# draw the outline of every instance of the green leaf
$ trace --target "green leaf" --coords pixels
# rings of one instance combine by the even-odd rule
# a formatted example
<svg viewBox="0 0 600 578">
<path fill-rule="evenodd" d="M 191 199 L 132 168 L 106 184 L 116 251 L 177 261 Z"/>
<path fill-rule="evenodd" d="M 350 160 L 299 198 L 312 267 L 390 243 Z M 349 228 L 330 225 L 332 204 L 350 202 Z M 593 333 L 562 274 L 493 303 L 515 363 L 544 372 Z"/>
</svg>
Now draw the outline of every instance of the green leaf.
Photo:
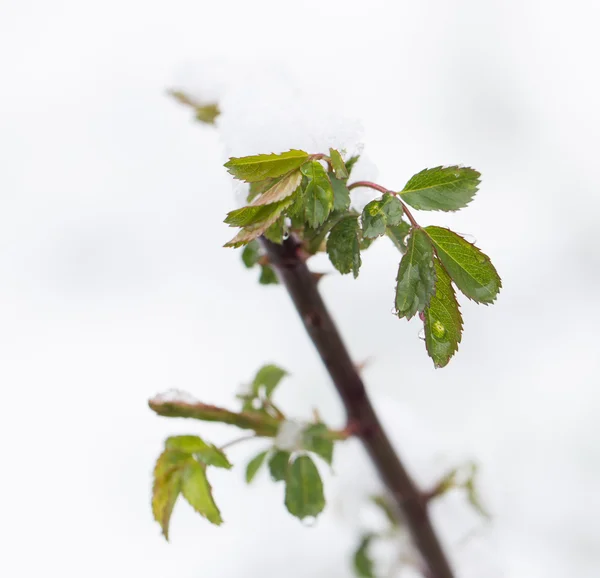
<svg viewBox="0 0 600 578">
<path fill-rule="evenodd" d="M 252 384 L 252 390 L 255 395 L 259 395 L 264 387 L 265 397 L 270 397 L 274 390 L 280 382 L 288 373 L 287 371 L 273 364 L 267 364 L 260 368 L 255 377 Z"/>
<path fill-rule="evenodd" d="M 479 515 L 486 519 L 491 519 L 491 515 L 489 513 L 482 505 L 479 494 L 476 489 L 475 482 L 477 474 L 477 465 L 473 463 L 471 465 L 471 471 L 469 476 L 464 485 L 467 495 L 467 499 L 471 505 Z"/>
<path fill-rule="evenodd" d="M 232 158 L 224 165 L 235 178 L 249 182 L 254 182 L 283 175 L 298 168 L 307 161 L 309 156 L 306 152 L 299 150 L 292 150 L 279 154 L 259 155 L 236 158 Z"/>
<path fill-rule="evenodd" d="M 344 212 L 350 207 L 350 194 L 345 181 L 339 179 L 332 173 L 328 173 L 334 195 L 334 204 L 333 206 L 335 211 Z"/>
<path fill-rule="evenodd" d="M 355 574 L 361 578 L 375 578 L 373 562 L 369 552 L 370 545 L 373 539 L 377 537 L 374 533 L 369 533 L 364 535 L 353 557 Z"/>
<path fill-rule="evenodd" d="M 277 178 L 271 178 L 260 181 L 249 183 L 249 192 L 247 197 L 247 201 L 250 202 L 259 195 L 263 193 L 273 186 L 275 183 L 283 177 Z"/>
<path fill-rule="evenodd" d="M 272 224 L 264 233 L 265 238 L 272 242 L 276 244 L 283 244 L 284 226 L 284 218 L 279 216 L 279 219 Z"/>
<path fill-rule="evenodd" d="M 329 430 L 325 424 L 315 424 L 310 426 L 304 431 L 303 438 L 303 446 L 305 450 L 310 451 L 318 455 L 326 461 L 330 465 L 332 465 L 334 444 L 333 440 L 329 439 L 327 436 Z"/>
<path fill-rule="evenodd" d="M 410 231 L 411 227 L 407 222 L 402 221 L 396 226 L 388 226 L 386 229 L 386 233 L 387 235 L 402 254 L 404 254 L 407 249 L 406 238 Z"/>
<path fill-rule="evenodd" d="M 178 401 L 162 400 L 160 395 L 149 401 L 149 407 L 159 415 L 169 417 L 191 418 L 211 422 L 219 422 L 234 425 L 242 429 L 248 429 L 254 431 L 257 435 L 267 437 L 274 437 L 277 433 L 279 426 L 278 420 L 264 413 L 253 411 L 234 412 L 215 406 L 199 403 L 190 403 Z"/>
<path fill-rule="evenodd" d="M 355 155 L 351 157 L 345 163 L 346 169 L 348 173 L 349 177 L 354 166 L 359 159 L 361 155 Z"/>
<path fill-rule="evenodd" d="M 387 226 L 393 226 L 398 225 L 401 221 L 403 213 L 402 203 L 394 196 L 386 193 L 381 200 L 375 200 L 369 203 L 364 207 L 362 215 L 362 222 L 363 236 L 367 238 L 375 238 L 384 234 Z"/>
<path fill-rule="evenodd" d="M 294 193 L 301 184 L 302 176 L 301 172 L 299 170 L 295 170 L 276 181 L 256 199 L 252 203 L 253 206 L 267 205 L 281 201 Z"/>
<path fill-rule="evenodd" d="M 360 246 L 360 230 L 357 217 L 353 216 L 349 216 L 344 218 L 333 227 L 329 235 L 326 248 L 331 262 L 338 271 L 343 274 L 352 272 L 355 278 L 358 276 L 360 265 L 361 267 Z"/>
<path fill-rule="evenodd" d="M 231 469 L 232 465 L 228 460 L 224 453 L 218 448 L 211 444 L 205 443 L 199 436 L 186 435 L 180 436 L 173 436 L 166 439 L 165 446 L 167 450 L 173 450 L 197 456 L 199 460 L 207 464 L 227 469 Z"/>
<path fill-rule="evenodd" d="M 333 207 L 334 195 L 331 183 L 322 165 L 317 161 L 313 161 L 303 165 L 301 168 L 302 174 L 307 177 L 308 181 L 304 191 L 305 213 L 305 217 L 306 221 L 311 227 L 316 228 L 325 222 Z"/>
<path fill-rule="evenodd" d="M 429 356 L 433 359 L 435 367 L 444 367 L 457 350 L 461 340 L 462 330 L 462 318 L 450 278 L 436 258 L 434 262 L 436 277 L 436 291 L 424 313 L 425 342 Z"/>
<path fill-rule="evenodd" d="M 454 211 L 467 206 L 477 192 L 481 174 L 472 168 L 455 166 L 445 167 L 440 166 L 432 169 L 426 169 L 418 173 L 411 178 L 400 193 L 404 201 L 416 209 L 429 210 Z"/>
<path fill-rule="evenodd" d="M 258 241 L 254 240 L 245 246 L 242 252 L 242 260 L 246 268 L 250 268 L 254 266 L 258 261 L 260 257 L 260 246 Z"/>
<path fill-rule="evenodd" d="M 195 461 L 191 460 L 186 463 L 183 471 L 181 493 L 194 509 L 198 513 L 206 518 L 212 523 L 219 526 L 223 521 L 212 495 L 212 489 L 206 477 L 205 467 Z"/>
<path fill-rule="evenodd" d="M 344 162 L 340 153 L 336 149 L 330 148 L 330 158 L 333 169 L 335 175 L 338 179 L 343 180 L 347 179 L 349 176 L 348 170 Z"/>
<path fill-rule="evenodd" d="M 253 458 L 248 464 L 246 470 L 246 481 L 248 484 L 252 482 L 258 471 L 262 465 L 268 453 L 268 450 L 260 453 Z"/>
<path fill-rule="evenodd" d="M 325 505 L 325 499 L 323 491 L 323 485 L 317 468 L 310 457 L 304 455 L 296 458 L 288 469 L 286 479 L 285 504 L 289 512 L 297 518 L 302 519 L 309 517 L 314 517 L 321 513 Z"/>
<path fill-rule="evenodd" d="M 182 478 L 181 474 L 183 466 L 190 458 L 188 455 L 178 452 L 165 450 L 158 458 L 154 471 L 154 479 L 152 495 L 152 508 L 154 519 L 160 524 L 165 539 L 169 540 L 169 528 L 170 520 L 175 503 L 181 491 L 181 486 Z"/>
<path fill-rule="evenodd" d="M 281 201 L 267 205 L 249 205 L 229 212 L 223 221 L 233 227 L 245 227 L 262 223 L 270 218 L 273 214 L 278 213 L 277 217 L 279 216 L 278 209 L 284 205 L 289 205 L 289 201 L 285 199 Z"/>
<path fill-rule="evenodd" d="M 429 226 L 424 229 L 434 244 L 436 252 L 442 264 L 458 288 L 468 297 L 479 303 L 489 304 L 494 301 L 501 287 L 501 280 L 489 257 L 483 253 L 474 245 L 470 243 L 460 236 L 448 229 L 434 226 Z"/>
<path fill-rule="evenodd" d="M 435 275 L 433 247 L 428 237 L 423 230 L 414 228 L 409 238 L 406 252 L 400 262 L 397 279 L 395 306 L 398 317 L 412 318 L 416 313 L 424 310 L 435 291 Z"/>
<path fill-rule="evenodd" d="M 260 207 L 247 207 L 244 209 L 261 209 L 268 210 L 265 215 L 261 213 L 261 218 L 266 219 L 245 227 L 232 239 L 223 246 L 228 247 L 238 247 L 247 243 L 259 237 L 280 217 L 284 210 L 293 204 L 294 196 L 287 198 L 280 202 Z"/>
<path fill-rule="evenodd" d="M 259 283 L 263 285 L 275 284 L 279 284 L 279 281 L 274 269 L 268 265 L 261 265 L 261 273 L 259 279 Z"/>
<path fill-rule="evenodd" d="M 199 106 L 195 109 L 196 114 L 195 119 L 206 124 L 215 124 L 215 120 L 220 114 L 220 110 L 217 104 L 209 104 L 205 105 Z"/>
<path fill-rule="evenodd" d="M 281 481 L 285 480 L 288 469 L 291 453 L 284 451 L 276 451 L 271 457 L 268 464 L 271 477 L 274 481 Z"/>
</svg>

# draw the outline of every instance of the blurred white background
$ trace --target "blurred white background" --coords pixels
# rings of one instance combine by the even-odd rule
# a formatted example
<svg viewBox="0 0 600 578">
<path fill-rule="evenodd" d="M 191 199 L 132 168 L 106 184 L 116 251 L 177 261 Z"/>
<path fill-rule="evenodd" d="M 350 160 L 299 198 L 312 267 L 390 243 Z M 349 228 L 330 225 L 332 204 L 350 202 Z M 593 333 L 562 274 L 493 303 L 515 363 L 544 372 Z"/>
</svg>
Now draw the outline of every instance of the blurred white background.
<svg viewBox="0 0 600 578">
<path fill-rule="evenodd" d="M 361 523 L 360 500 L 377 485 L 359 447 L 351 443 L 337 454 L 336 477 L 327 481 L 330 506 L 315 528 L 305 528 L 283 510 L 282 490 L 262 476 L 251 489 L 242 482 L 244 461 L 260 446 L 232 449 L 233 472 L 214 472 L 212 480 L 226 525 L 214 529 L 182 503 L 174 512 L 170 545 L 163 540 L 149 508 L 150 473 L 165 436 L 179 432 L 200 432 L 216 442 L 235 435 L 218 427 L 155 417 L 145 405 L 148 397 L 174 386 L 210 402 L 229 405 L 236 390 L 265 361 L 275 361 L 294 374 L 280 390 L 281 405 L 303 417 L 316 404 L 333 424 L 342 425 L 341 410 L 326 375 L 282 289 L 258 286 L 256 272 L 243 269 L 237 252 L 221 248 L 232 233 L 221 221 L 236 200 L 223 165 L 225 152 L 275 144 L 307 129 L 290 121 L 276 133 L 288 107 L 277 95 L 309 99 L 315 115 L 339 106 L 364 126 L 365 151 L 385 187 L 400 187 L 421 168 L 456 163 L 474 166 L 484 174 L 480 192 L 469 208 L 455 215 L 421 214 L 421 221 L 445 224 L 476 237 L 478 245 L 492 257 L 505 283 L 497 304 L 488 308 L 463 302 L 465 333 L 460 352 L 447 368 L 435 372 L 418 337 L 419 323 L 398 321 L 391 313 L 398 254 L 384 239 L 366 253 L 359 281 L 328 275 L 320 286 L 356 359 L 374 358 L 364 375 L 370 390 L 420 480 L 468 457 L 479 460 L 483 493 L 495 519 L 469 540 L 459 520 L 465 508 L 457 497 L 437 505 L 434 514 L 461 577 L 590 578 L 600 574 L 600 433 L 599 352 L 598 135 L 600 131 L 597 25 L 600 9 L 585 0 L 484 2 L 472 0 L 410 2 L 185 0 L 147 1 L 1 0 L 0 5 L 0 357 L 3 509 L 1 572 L 2 576 L 125 577 L 351 576 L 348 560 Z M 189 112 L 164 96 L 173 83 L 196 82 L 193 61 L 222 61 L 221 76 L 237 84 L 231 102 L 241 128 L 223 118 L 223 133 L 194 123 Z"/>
</svg>

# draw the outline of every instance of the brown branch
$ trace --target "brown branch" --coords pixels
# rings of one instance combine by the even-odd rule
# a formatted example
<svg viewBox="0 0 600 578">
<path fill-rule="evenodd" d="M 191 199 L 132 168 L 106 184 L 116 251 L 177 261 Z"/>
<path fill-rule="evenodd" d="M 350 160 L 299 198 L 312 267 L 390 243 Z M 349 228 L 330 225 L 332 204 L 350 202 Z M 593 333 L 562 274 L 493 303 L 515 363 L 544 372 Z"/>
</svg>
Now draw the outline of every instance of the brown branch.
<svg viewBox="0 0 600 578">
<path fill-rule="evenodd" d="M 397 455 L 372 406 L 360 376 L 318 291 L 313 277 L 301 256 L 301 244 L 291 235 L 281 246 L 260 238 L 272 264 L 276 269 L 292 300 L 308 333 L 329 373 L 346 409 L 348 423 L 352 425 L 352 430 L 361 440 L 398 509 L 406 520 L 415 543 L 423 560 L 425 575 L 429 578 L 453 578 L 453 573 L 429 519 L 426 502 Z"/>
</svg>

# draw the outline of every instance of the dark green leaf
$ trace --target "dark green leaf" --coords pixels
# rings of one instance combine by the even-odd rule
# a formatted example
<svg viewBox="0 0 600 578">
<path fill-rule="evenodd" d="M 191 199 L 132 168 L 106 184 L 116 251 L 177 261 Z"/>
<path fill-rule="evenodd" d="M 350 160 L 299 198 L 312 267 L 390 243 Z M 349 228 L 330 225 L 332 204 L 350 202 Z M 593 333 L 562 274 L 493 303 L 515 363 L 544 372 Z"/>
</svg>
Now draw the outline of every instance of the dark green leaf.
<svg viewBox="0 0 600 578">
<path fill-rule="evenodd" d="M 261 265 L 261 273 L 259 279 L 259 283 L 263 285 L 275 284 L 279 284 L 279 281 L 274 269 L 268 265 Z"/>
<path fill-rule="evenodd" d="M 309 156 L 306 152 L 298 150 L 292 150 L 279 154 L 259 155 L 236 158 L 232 158 L 224 165 L 235 178 L 249 182 L 254 182 L 276 177 L 283 175 L 298 168 L 307 161 Z"/>
<path fill-rule="evenodd" d="M 276 244 L 282 244 L 283 242 L 284 232 L 285 228 L 284 223 L 284 217 L 279 217 L 279 219 L 272 224 L 264 233 L 265 238 L 272 242 Z"/>
<path fill-rule="evenodd" d="M 304 455 L 296 458 L 288 469 L 286 479 L 285 504 L 289 512 L 296 517 L 303 519 L 307 517 L 314 517 L 321 513 L 325 505 L 325 499 L 323 491 L 323 485 L 317 468 L 310 457 Z"/>
<path fill-rule="evenodd" d="M 436 258 L 434 262 L 436 275 L 436 291 L 424 313 L 425 341 L 427 350 L 436 367 L 444 367 L 457 350 L 461 340 L 462 330 L 462 318 L 450 278 Z"/>
<path fill-rule="evenodd" d="M 268 464 L 271 477 L 274 481 L 281 481 L 285 480 L 291 455 L 289 452 L 283 451 L 276 451 L 271 457 Z"/>
<path fill-rule="evenodd" d="M 310 426 L 304 431 L 303 438 L 303 446 L 305 450 L 313 452 L 321 457 L 330 465 L 332 464 L 333 456 L 334 442 L 327 437 L 328 429 L 324 424 L 315 424 Z"/>
<path fill-rule="evenodd" d="M 347 179 L 349 176 L 348 170 L 343 160 L 341 154 L 336 150 L 330 147 L 330 158 L 333 169 L 335 175 L 338 179 L 343 180 Z"/>
<path fill-rule="evenodd" d="M 474 245 L 470 243 L 460 236 L 448 229 L 433 226 L 429 226 L 425 230 L 433 243 L 437 254 L 444 267 L 458 288 L 468 297 L 479 303 L 489 304 L 494 301 L 501 287 L 501 280 L 489 257 L 483 253 Z"/>
<path fill-rule="evenodd" d="M 167 450 L 175 450 L 183 453 L 194 454 L 201 461 L 209 465 L 229 469 L 233 466 L 228 460 L 223 451 L 211 444 L 205 443 L 199 436 L 184 435 L 182 436 L 173 436 L 166 439 L 165 446 Z"/>
<path fill-rule="evenodd" d="M 334 195 L 334 211 L 344 212 L 350 207 L 350 194 L 345 181 L 337 178 L 333 173 L 329 173 L 329 176 Z"/>
<path fill-rule="evenodd" d="M 435 276 L 433 248 L 429 238 L 422 229 L 413 229 L 412 233 L 408 240 L 407 251 L 401 259 L 397 277 L 396 296 L 395 303 L 398 317 L 412 318 L 416 313 L 424 310 L 435 291 Z"/>
<path fill-rule="evenodd" d="M 293 194 L 299 187 L 303 176 L 299 170 L 295 170 L 277 180 L 257 198 L 252 203 L 253 206 L 257 206 L 266 205 L 279 202 Z"/>
<path fill-rule="evenodd" d="M 406 253 L 407 247 L 406 242 L 406 238 L 410 231 L 411 227 L 407 222 L 401 221 L 399 225 L 395 226 L 388 226 L 386 229 L 386 233 L 387 235 L 402 254 Z"/>
<path fill-rule="evenodd" d="M 435 168 L 423 170 L 412 177 L 401 192 L 402 198 L 405 202 L 417 209 L 428 210 L 454 211 L 464 207 L 471 201 L 477 191 L 480 180 L 480 173 L 470 167 L 462 168 L 457 166 L 445 167 L 440 166 Z"/>
<path fill-rule="evenodd" d="M 327 241 L 327 252 L 331 261 L 334 266 L 340 273 L 344 274 L 352 272 L 355 278 L 358 276 L 360 265 L 361 267 L 360 246 L 360 230 L 357 217 L 353 216 L 349 216 L 344 218 L 332 228 Z"/>
<path fill-rule="evenodd" d="M 375 200 L 369 203 L 364 207 L 362 215 L 362 222 L 363 236 L 367 238 L 375 238 L 385 233 L 386 226 L 394 226 L 400 224 L 403 213 L 402 203 L 394 196 L 390 194 L 384 194 L 381 200 Z"/>
<path fill-rule="evenodd" d="M 262 465 L 269 451 L 263 451 L 254 457 L 248 464 L 246 470 L 246 482 L 251 483 L 258 471 Z"/>
<path fill-rule="evenodd" d="M 195 461 L 191 460 L 186 463 L 183 470 L 181 492 L 184 497 L 197 512 L 209 520 L 212 524 L 219 525 L 222 523 L 222 518 L 212 496 L 212 489 L 206 477 L 205 467 Z"/>
<path fill-rule="evenodd" d="M 375 534 L 369 533 L 364 535 L 354 555 L 354 569 L 357 576 L 361 578 L 375 578 L 373 562 L 369 552 L 369 548 L 372 541 L 376 536 Z"/>
<path fill-rule="evenodd" d="M 303 165 L 301 168 L 302 174 L 306 176 L 308 180 L 304 193 L 305 211 L 305 218 L 307 223 L 314 228 L 319 226 L 324 223 L 333 208 L 334 195 L 331 183 L 322 165 L 317 161 L 313 161 Z"/>
<path fill-rule="evenodd" d="M 278 433 L 279 421 L 268 415 L 255 411 L 234 412 L 218 407 L 201 403 L 190 403 L 178 401 L 163 400 L 158 396 L 149 401 L 149 407 L 159 415 L 167 417 L 176 417 L 189 418 L 212 422 L 219 422 L 234 425 L 242 429 L 248 429 L 254 431 L 258 436 L 273 437 Z"/>
<path fill-rule="evenodd" d="M 247 268 L 253 267 L 258 261 L 260 257 L 260 246 L 258 241 L 254 240 L 245 246 L 242 252 L 242 260 L 244 264 Z"/>
<path fill-rule="evenodd" d="M 360 157 L 359 155 L 351 156 L 345 164 L 348 175 L 350 175 L 353 168 L 357 161 L 358 161 Z"/>
<path fill-rule="evenodd" d="M 273 364 L 267 364 L 260 368 L 256 375 L 252 384 L 252 390 L 256 396 L 261 392 L 262 388 L 264 388 L 264 392 L 267 397 L 270 397 L 282 378 L 289 374 L 287 371 Z"/>
</svg>

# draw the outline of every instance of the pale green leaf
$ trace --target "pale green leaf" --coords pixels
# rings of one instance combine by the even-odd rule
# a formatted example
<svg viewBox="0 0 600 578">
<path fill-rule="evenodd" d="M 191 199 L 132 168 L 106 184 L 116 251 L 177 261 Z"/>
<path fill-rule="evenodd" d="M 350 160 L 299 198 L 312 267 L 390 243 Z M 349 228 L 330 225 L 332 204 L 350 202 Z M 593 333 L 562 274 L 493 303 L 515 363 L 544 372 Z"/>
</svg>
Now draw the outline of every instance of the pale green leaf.
<svg viewBox="0 0 600 578">
<path fill-rule="evenodd" d="M 260 207 L 245 207 L 248 209 L 262 208 L 263 209 L 269 209 L 269 213 L 264 220 L 245 227 L 233 238 L 223 246 L 228 247 L 239 247 L 259 237 L 280 217 L 284 210 L 292 204 L 293 200 L 293 196 L 285 199 L 277 203 Z"/>
<path fill-rule="evenodd" d="M 199 436 L 186 435 L 180 436 L 173 436 L 166 439 L 165 446 L 167 450 L 174 450 L 185 453 L 195 455 L 201 461 L 207 464 L 227 469 L 231 469 L 232 465 L 228 460 L 223 451 L 211 444 L 205 443 Z"/>
<path fill-rule="evenodd" d="M 429 225 L 425 230 L 433 243 L 437 254 L 442 264 L 458 288 L 468 297 L 479 303 L 489 304 L 494 301 L 501 287 L 501 280 L 489 257 L 479 250 L 475 245 L 468 242 L 462 237 L 448 229 Z"/>
<path fill-rule="evenodd" d="M 212 495 L 212 489 L 206 477 L 205 467 L 193 460 L 187 462 L 183 470 L 181 492 L 183 496 L 198 513 L 215 525 L 220 525 L 223 521 Z"/>
<path fill-rule="evenodd" d="M 285 451 L 275 451 L 269 460 L 268 464 L 271 477 L 274 481 L 281 481 L 285 480 L 289 465 L 291 454 Z"/>
<path fill-rule="evenodd" d="M 305 219 L 309 226 L 315 228 L 324 223 L 333 208 L 334 198 L 334 194 L 331 183 L 322 165 L 317 161 L 313 161 L 303 165 L 301 168 L 302 173 L 308 180 L 303 194 L 304 198 Z"/>
<path fill-rule="evenodd" d="M 444 367 L 457 350 L 462 337 L 462 318 L 450 278 L 436 258 L 434 262 L 436 275 L 435 293 L 424 313 L 425 344 L 429 355 L 433 360 L 436 367 Z"/>
<path fill-rule="evenodd" d="M 355 278 L 358 276 L 360 265 L 361 267 L 360 246 L 360 230 L 357 216 L 349 216 L 344 218 L 333 227 L 327 240 L 327 252 L 331 262 L 338 271 L 343 274 L 352 272 Z"/>
<path fill-rule="evenodd" d="M 314 517 L 321 513 L 325 505 L 325 500 L 322 481 L 317 468 L 310 457 L 304 455 L 296 458 L 288 468 L 286 479 L 285 504 L 289 512 L 297 518 L 302 519 L 309 517 Z"/>
<path fill-rule="evenodd" d="M 377 506 L 378 506 L 392 527 L 399 527 L 399 516 L 398 511 L 394 507 L 391 499 L 386 496 L 382 495 L 377 495 L 371 497 L 372 502 Z"/>
<path fill-rule="evenodd" d="M 343 180 L 347 179 L 349 176 L 348 170 L 346 166 L 340 153 L 336 149 L 330 148 L 330 158 L 333 169 L 335 175 L 338 179 Z"/>
<path fill-rule="evenodd" d="M 152 510 L 154 518 L 161 526 L 163 534 L 168 541 L 169 538 L 169 528 L 170 520 L 174 506 L 181 490 L 182 476 L 182 470 L 186 462 L 191 459 L 188 455 L 178 452 L 165 450 L 158 458 L 154 471 L 154 477 L 152 493 Z"/>
<path fill-rule="evenodd" d="M 276 182 L 280 180 L 285 177 L 280 177 L 276 178 L 271 178 L 260 181 L 249 183 L 249 192 L 246 200 L 250 203 L 250 202 L 259 195 L 263 193 L 273 186 Z"/>
<path fill-rule="evenodd" d="M 400 262 L 397 278 L 395 305 L 398 317 L 412 318 L 416 313 L 424 310 L 435 291 L 435 275 L 433 247 L 428 237 L 423 230 L 414 228 L 407 243 L 407 250 Z"/>
<path fill-rule="evenodd" d="M 446 167 L 439 167 L 423 170 L 412 177 L 401 192 L 402 199 L 407 203 L 417 209 L 429 210 L 454 211 L 467 206 L 477 192 L 480 181 L 480 173 L 471 168 L 454 166 Z"/>
<path fill-rule="evenodd" d="M 300 185 L 302 178 L 302 174 L 298 169 L 293 171 L 274 183 L 271 187 L 266 190 L 252 202 L 252 206 L 258 206 L 270 204 L 278 202 L 293 194 Z"/>
<path fill-rule="evenodd" d="M 246 482 L 251 483 L 262 465 L 263 464 L 268 453 L 268 450 L 260 453 L 253 458 L 248 464 L 246 470 Z"/>
<path fill-rule="evenodd" d="M 258 395 L 264 391 L 264 394 L 268 397 L 270 397 L 274 390 L 280 382 L 288 373 L 287 371 L 273 364 L 268 364 L 261 367 L 254 378 L 252 385 L 252 390 L 255 395 Z"/>
<path fill-rule="evenodd" d="M 232 158 L 224 165 L 235 178 L 249 182 L 254 182 L 276 177 L 283 175 L 298 168 L 308 160 L 309 156 L 306 152 L 299 150 L 291 150 L 280 154 L 257 155 L 238 158 Z"/>
</svg>

